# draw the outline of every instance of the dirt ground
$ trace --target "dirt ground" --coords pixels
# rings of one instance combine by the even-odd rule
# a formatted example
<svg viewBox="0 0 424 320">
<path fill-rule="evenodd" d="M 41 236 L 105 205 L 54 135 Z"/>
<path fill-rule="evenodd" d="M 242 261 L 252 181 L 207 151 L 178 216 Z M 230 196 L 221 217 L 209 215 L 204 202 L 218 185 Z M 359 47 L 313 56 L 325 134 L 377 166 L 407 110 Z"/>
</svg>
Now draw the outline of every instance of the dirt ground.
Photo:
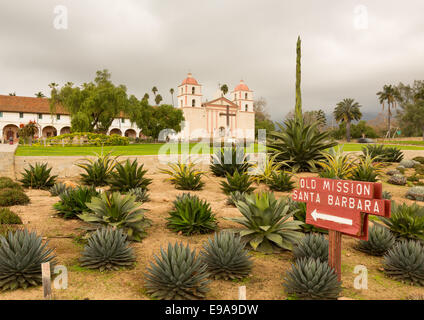
<svg viewBox="0 0 424 320">
<path fill-rule="evenodd" d="M 166 228 L 166 218 L 176 196 L 184 192 L 175 189 L 169 182 L 165 181 L 166 175 L 157 174 L 148 176 L 154 180 L 150 188 L 150 201 L 142 206 L 147 209 L 146 216 L 152 220 L 153 224 L 148 230 L 148 236 L 140 243 L 131 243 L 137 257 L 136 266 L 131 270 L 108 272 L 91 271 L 80 267 L 78 261 L 84 246 L 76 239 L 85 223 L 78 220 L 65 220 L 55 215 L 52 205 L 58 201 L 58 197 L 51 197 L 47 191 L 27 190 L 32 202 L 26 206 L 16 206 L 11 209 L 19 214 L 27 228 L 36 231 L 48 240 L 50 247 L 54 247 L 59 264 L 66 266 L 69 278 L 67 289 L 53 289 L 54 299 L 149 299 L 143 287 L 145 270 L 153 255 L 158 253 L 161 246 L 166 247 L 169 242 L 181 241 L 189 244 L 193 248 L 200 249 L 202 244 L 210 235 L 193 236 L 189 237 L 175 234 Z M 355 299 L 405 299 L 412 294 L 424 294 L 424 289 L 404 284 L 386 278 L 381 270 L 382 258 L 369 256 L 357 251 L 353 247 L 357 240 L 343 236 L 342 267 L 343 297 Z M 251 276 L 241 281 L 212 281 L 207 299 L 237 299 L 239 285 L 247 285 L 247 299 L 268 299 L 277 300 L 286 299 L 282 284 L 284 275 L 293 261 L 291 252 L 282 252 L 268 255 L 252 252 L 254 264 Z M 239 226 L 237 224 L 224 220 L 223 217 L 239 216 L 238 210 L 226 204 L 226 196 L 220 191 L 219 178 L 208 176 L 203 179 L 206 183 L 204 190 L 193 192 L 211 203 L 211 207 L 218 218 L 220 230 Z M 0 293 L 0 299 L 42 299 L 42 287 Z M 354 280 L 357 275 L 353 272 L 356 265 L 365 265 L 368 271 L 368 290 L 354 290 Z M 392 192 L 395 202 L 413 202 L 402 197 L 408 188 L 386 184 L 387 177 L 383 176 L 383 189 Z M 276 196 L 285 196 L 289 193 L 276 193 Z M 265 186 L 259 186 L 257 190 L 266 190 Z"/>
</svg>

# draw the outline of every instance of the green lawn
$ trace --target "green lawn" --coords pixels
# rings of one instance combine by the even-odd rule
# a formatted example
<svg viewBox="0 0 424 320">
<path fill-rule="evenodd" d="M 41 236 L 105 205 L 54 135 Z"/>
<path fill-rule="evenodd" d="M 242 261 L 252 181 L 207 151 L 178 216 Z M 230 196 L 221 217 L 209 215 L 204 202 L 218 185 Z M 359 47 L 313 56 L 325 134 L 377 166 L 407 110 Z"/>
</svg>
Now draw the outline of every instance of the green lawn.
<svg viewBox="0 0 424 320">
<path fill-rule="evenodd" d="M 126 146 L 107 146 L 103 147 L 103 154 L 112 151 L 114 155 L 146 155 L 169 154 L 177 154 L 182 153 L 182 150 L 190 150 L 191 153 L 200 154 L 204 152 L 211 153 L 214 148 L 210 148 L 208 144 L 202 143 L 192 143 L 188 144 L 170 144 L 169 146 L 176 149 L 169 150 L 165 147 L 161 150 L 164 144 L 134 144 Z M 102 152 L 102 147 L 73 147 L 51 146 L 46 147 L 42 146 L 19 146 L 16 152 L 16 156 L 86 156 Z M 246 152 L 258 152 L 258 145 L 253 145 L 253 144 L 246 148 Z"/>
<path fill-rule="evenodd" d="M 347 143 L 343 143 L 345 144 L 341 144 L 338 146 L 343 146 L 343 151 L 361 151 L 364 145 L 366 144 Z M 402 150 L 424 150 L 424 146 L 420 146 L 408 145 L 409 146 L 404 145 L 386 144 L 383 145 L 387 146 L 396 147 Z"/>
</svg>

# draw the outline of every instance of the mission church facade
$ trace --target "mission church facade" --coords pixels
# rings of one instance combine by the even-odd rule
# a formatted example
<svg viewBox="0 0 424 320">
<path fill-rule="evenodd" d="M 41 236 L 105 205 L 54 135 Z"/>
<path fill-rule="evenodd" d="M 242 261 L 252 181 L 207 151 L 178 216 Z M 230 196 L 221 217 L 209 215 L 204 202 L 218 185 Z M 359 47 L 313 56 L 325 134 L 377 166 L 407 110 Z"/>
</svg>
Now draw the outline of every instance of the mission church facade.
<svg viewBox="0 0 424 320">
<path fill-rule="evenodd" d="M 210 101 L 202 102 L 202 86 L 189 73 L 187 77 L 178 87 L 178 103 L 176 107 L 182 109 L 185 119 L 181 132 L 174 137 L 185 141 L 190 140 L 208 139 L 221 137 L 252 140 L 254 139 L 253 93 L 242 80 L 231 93 L 232 101 L 221 95 Z M 54 115 L 50 113 L 49 99 L 45 98 L 10 96 L 0 95 L 0 137 L 2 142 L 19 141 L 19 128 L 30 121 L 35 122 L 40 130 L 36 137 L 50 137 L 71 132 L 71 116 L 62 106 L 58 106 Z M 143 137 L 142 130 L 125 117 L 115 118 L 107 134 L 115 134 L 132 138 Z"/>
</svg>

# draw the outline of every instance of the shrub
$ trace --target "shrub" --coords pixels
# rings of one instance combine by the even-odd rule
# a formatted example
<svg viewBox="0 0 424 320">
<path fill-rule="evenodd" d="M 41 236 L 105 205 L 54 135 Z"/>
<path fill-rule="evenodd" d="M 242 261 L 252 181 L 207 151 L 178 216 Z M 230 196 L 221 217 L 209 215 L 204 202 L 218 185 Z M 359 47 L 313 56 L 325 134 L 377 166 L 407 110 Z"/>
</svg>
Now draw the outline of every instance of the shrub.
<svg viewBox="0 0 424 320">
<path fill-rule="evenodd" d="M 360 158 L 358 164 L 354 168 L 352 172 L 351 180 L 371 182 L 376 182 L 378 177 L 378 176 L 382 174 L 381 163 L 376 162 L 377 158 L 373 158 L 368 154 L 364 155 L 366 156 Z"/>
<path fill-rule="evenodd" d="M 274 251 L 275 248 L 280 248 L 288 250 L 292 250 L 292 245 L 298 241 L 302 236 L 300 225 L 304 223 L 297 221 L 289 221 L 288 219 L 292 216 L 294 212 L 289 212 L 290 207 L 284 203 L 283 199 L 276 200 L 273 193 L 264 193 L 247 195 L 244 201 L 237 202 L 236 205 L 243 217 L 239 218 L 224 218 L 240 224 L 248 229 L 243 229 L 237 230 L 242 238 L 255 250 L 269 253 Z"/>
<path fill-rule="evenodd" d="M 380 220 L 393 232 L 396 237 L 403 239 L 424 240 L 424 208 L 416 204 L 409 205 L 405 203 L 399 205 L 392 201 L 391 212 L 391 218 L 379 217 Z"/>
<path fill-rule="evenodd" d="M 128 240 L 141 241 L 147 234 L 145 230 L 151 225 L 151 221 L 144 216 L 144 212 L 145 210 L 140 207 L 140 203 L 135 202 L 135 197 L 130 195 L 122 195 L 118 192 L 108 193 L 104 192 L 98 197 L 93 197 L 90 203 L 85 204 L 92 211 L 77 215 L 82 220 L 93 224 L 116 228 L 122 228 L 128 236 Z"/>
<path fill-rule="evenodd" d="M 292 268 L 286 274 L 283 285 L 287 293 L 301 299 L 313 299 L 324 300 L 337 299 L 341 291 L 341 284 L 338 280 L 337 275 L 327 262 L 312 258 L 303 258 L 296 260 L 296 264 L 292 264 Z"/>
<path fill-rule="evenodd" d="M 129 141 L 128 137 L 121 136 L 117 135 L 108 135 L 96 133 L 86 132 L 77 132 L 73 133 L 65 134 L 54 137 L 46 138 L 46 142 L 48 145 L 55 144 L 61 144 L 69 146 L 88 146 L 86 145 L 95 146 L 119 146 L 128 145 Z"/>
<path fill-rule="evenodd" d="M 214 175 L 220 177 L 224 177 L 228 174 L 232 175 L 236 172 L 243 173 L 247 172 L 251 165 L 249 162 L 250 159 L 248 155 L 246 155 L 243 148 L 229 147 L 224 147 L 215 153 L 211 158 L 211 162 L 210 169 Z"/>
<path fill-rule="evenodd" d="M 382 194 L 382 198 L 388 200 L 390 200 L 392 198 L 392 194 L 391 193 L 387 191 L 383 191 Z"/>
<path fill-rule="evenodd" d="M 413 160 L 420 163 L 420 164 L 424 164 L 424 157 L 420 156 L 416 156 L 418 157 L 415 157 L 411 160 Z"/>
<path fill-rule="evenodd" d="M 6 207 L 8 206 L 21 205 L 25 205 L 29 203 L 30 201 L 29 197 L 22 191 L 17 189 L 12 189 L 6 188 L 4 189 L 0 189 L 0 206 Z"/>
<path fill-rule="evenodd" d="M 272 180 L 272 175 L 274 175 L 280 173 L 280 170 L 281 166 L 285 163 L 280 163 L 276 162 L 275 158 L 277 157 L 269 155 L 268 154 L 266 161 L 263 163 L 259 162 L 252 165 L 252 170 L 251 174 L 253 175 L 253 178 L 258 184 L 262 182 L 267 183 L 271 178 Z"/>
<path fill-rule="evenodd" d="M 190 249 L 188 244 L 185 248 L 182 243 L 173 246 L 169 243 L 166 253 L 161 247 L 161 253 L 160 257 L 154 255 L 155 262 L 151 262 L 145 275 L 146 279 L 146 286 L 147 292 L 155 298 L 163 300 L 181 300 L 205 298 L 205 294 L 210 290 L 206 287 L 211 282 L 207 279 L 209 275 L 206 270 L 207 266 L 196 256 L 196 251 Z"/>
<path fill-rule="evenodd" d="M 21 230 L 23 225 L 13 224 L 0 224 L 0 236 L 2 236 L 7 237 L 9 233 L 14 232 L 18 230 Z"/>
<path fill-rule="evenodd" d="M 22 221 L 20 217 L 15 213 L 8 208 L 0 208 L 0 224 L 22 224 Z"/>
<path fill-rule="evenodd" d="M 135 197 L 135 201 L 141 203 L 148 202 L 149 200 L 149 196 L 146 189 L 140 188 L 132 188 L 134 189 L 130 189 L 127 194 L 131 195 Z"/>
<path fill-rule="evenodd" d="M 354 165 L 354 159 L 348 154 L 343 154 L 343 149 L 339 148 L 337 151 L 333 148 L 331 148 L 329 153 L 324 155 L 325 159 L 317 162 L 320 167 L 322 167 L 322 171 L 319 172 L 319 176 L 324 178 L 339 179 L 347 179 L 351 178 Z"/>
<path fill-rule="evenodd" d="M 213 239 L 209 238 L 208 241 L 203 244 L 203 250 L 201 253 L 203 263 L 207 265 L 207 270 L 214 279 L 223 279 L 227 280 L 240 279 L 247 277 L 251 271 L 253 264 L 248 253 L 245 249 L 245 244 L 241 242 L 240 237 L 228 232 L 222 232 L 218 234 L 215 234 Z"/>
<path fill-rule="evenodd" d="M 226 176 L 227 181 L 222 181 L 220 182 L 222 191 L 226 194 L 228 195 L 233 192 L 238 191 L 242 193 L 249 193 L 254 191 L 254 188 L 252 187 L 251 186 L 253 182 L 250 176 L 244 173 L 240 173 L 236 170 L 232 176 L 228 172 Z"/>
<path fill-rule="evenodd" d="M 288 192 L 293 190 L 294 188 L 294 183 L 295 182 L 291 181 L 292 176 L 288 173 L 283 171 L 277 172 L 279 173 L 274 172 L 272 173 L 270 178 L 266 181 L 267 186 L 272 190 L 275 191 Z"/>
<path fill-rule="evenodd" d="M 98 195 L 98 192 L 92 187 L 78 187 L 73 189 L 69 188 L 59 195 L 59 202 L 53 205 L 53 207 L 59 215 L 66 219 L 72 219 L 77 218 L 78 214 L 81 214 L 86 211 L 90 211 L 86 204 L 91 201 L 92 198 Z"/>
<path fill-rule="evenodd" d="M 67 190 L 70 189 L 69 187 L 62 183 L 55 183 L 49 190 L 51 196 L 58 196 Z"/>
<path fill-rule="evenodd" d="M 376 225 L 372 226 L 374 227 L 369 228 L 369 237 L 368 241 L 360 240 L 356 246 L 357 250 L 376 256 L 382 256 L 393 246 L 395 242 L 395 238 L 389 229 Z"/>
<path fill-rule="evenodd" d="M 8 188 L 11 189 L 17 189 L 23 191 L 23 189 L 21 185 L 14 181 L 10 178 L 6 177 L 0 177 L 0 189 Z"/>
<path fill-rule="evenodd" d="M 293 248 L 293 254 L 296 259 L 307 258 L 311 257 L 315 259 L 319 259 L 324 262 L 328 261 L 329 246 L 329 242 L 322 234 L 318 234 L 310 233 L 301 239 Z"/>
<path fill-rule="evenodd" d="M 324 159 L 325 150 L 337 145 L 337 142 L 330 142 L 330 137 L 328 132 L 324 132 L 320 133 L 315 124 L 310 125 L 303 122 L 298 122 L 292 119 L 285 121 L 284 125 L 278 124 L 280 131 L 274 131 L 269 133 L 267 139 L 267 146 L 271 153 L 271 154 L 276 156 L 276 161 L 280 162 L 287 161 L 287 165 L 295 171 L 309 171 L 314 170 L 318 162 Z"/>
<path fill-rule="evenodd" d="M 387 182 L 394 185 L 405 185 L 407 181 L 405 176 L 404 176 L 400 174 L 395 174 L 390 177 Z"/>
<path fill-rule="evenodd" d="M 134 266 L 135 258 L 133 249 L 128 246 L 127 237 L 120 229 L 102 228 L 97 230 L 88 240 L 88 243 L 85 247 L 80 260 L 82 267 L 86 267 L 90 269 L 99 269 L 100 271 L 109 270 L 116 270 L 123 268 Z"/>
<path fill-rule="evenodd" d="M 20 288 L 27 288 L 33 286 L 37 286 L 42 283 L 41 264 L 46 262 L 50 262 L 53 270 L 55 262 L 55 256 L 50 254 L 54 251 L 46 247 L 48 243 L 42 244 L 42 238 L 34 232 L 29 233 L 27 230 L 10 232 L 7 237 L 0 236 L 0 290 L 14 290 Z"/>
<path fill-rule="evenodd" d="M 227 199 L 227 204 L 230 205 L 236 206 L 236 202 L 239 201 L 244 201 L 246 195 L 250 194 L 249 193 L 237 191 L 235 191 L 230 193 L 228 198 Z"/>
<path fill-rule="evenodd" d="M 29 169 L 24 169 L 25 173 L 22 173 L 22 178 L 20 181 L 25 188 L 43 189 L 47 190 L 54 185 L 57 177 L 58 176 L 49 174 L 53 168 L 47 168 L 47 163 L 39 164 L 41 163 L 36 163 L 35 166 L 29 164 Z"/>
<path fill-rule="evenodd" d="M 103 186 L 107 184 L 107 180 L 114 169 L 117 162 L 117 157 L 112 157 L 111 155 L 112 151 L 104 155 L 96 153 L 96 159 L 86 159 L 76 165 L 86 172 L 80 174 L 82 182 L 87 185 L 96 186 Z"/>
<path fill-rule="evenodd" d="M 177 189 L 184 190 L 201 190 L 205 183 L 201 181 L 201 177 L 206 173 L 195 169 L 195 164 L 193 163 L 184 164 L 184 163 L 179 162 L 175 164 L 172 163 L 168 165 L 170 169 L 161 169 L 160 172 L 167 174 L 171 176 L 168 180 L 175 185 Z"/>
<path fill-rule="evenodd" d="M 215 216 L 212 212 L 210 205 L 207 201 L 201 200 L 196 196 L 188 193 L 177 197 L 174 203 L 174 207 L 167 219 L 168 220 L 167 227 L 176 233 L 180 232 L 184 235 L 203 234 L 212 232 L 217 229 L 217 221 Z"/>
<path fill-rule="evenodd" d="M 409 199 L 414 200 L 420 201 L 424 201 L 424 187 L 422 186 L 414 186 L 408 190 L 405 196 Z"/>
<path fill-rule="evenodd" d="M 395 279 L 417 285 L 424 286 L 424 249 L 422 244 L 417 241 L 409 240 L 411 241 L 402 241 L 395 244 L 392 249 L 389 250 L 383 259 L 383 263 L 384 271 L 386 275 Z"/>
<path fill-rule="evenodd" d="M 111 175 L 109 181 L 112 191 L 116 191 L 127 192 L 131 189 L 138 188 L 147 189 L 148 185 L 151 184 L 152 179 L 145 178 L 145 174 L 147 173 L 147 170 L 143 170 L 143 163 L 139 167 L 136 159 L 131 163 L 128 159 L 123 163 L 117 163 L 115 167 L 115 171 L 111 172 Z"/>
<path fill-rule="evenodd" d="M 385 146 L 382 144 L 369 144 L 371 145 L 367 145 L 362 148 L 363 155 L 365 158 L 368 154 L 371 158 L 375 158 L 382 162 L 401 162 L 404 156 L 402 151 L 399 148 L 395 147 L 389 147 Z"/>
</svg>

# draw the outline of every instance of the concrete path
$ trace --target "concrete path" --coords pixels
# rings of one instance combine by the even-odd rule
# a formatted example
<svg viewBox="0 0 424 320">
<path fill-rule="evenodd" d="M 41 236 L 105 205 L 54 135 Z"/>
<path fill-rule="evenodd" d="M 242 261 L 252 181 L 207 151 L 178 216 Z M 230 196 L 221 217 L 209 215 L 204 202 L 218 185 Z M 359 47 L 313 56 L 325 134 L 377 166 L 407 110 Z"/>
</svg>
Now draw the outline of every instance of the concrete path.
<svg viewBox="0 0 424 320">
<path fill-rule="evenodd" d="M 18 144 L 12 144 L 14 145 L 6 144 L 0 144 L 0 176 L 4 176 L 9 177 L 13 179 L 15 179 L 15 172 L 14 168 L 15 164 L 14 157 L 16 149 L 18 146 Z"/>
</svg>

